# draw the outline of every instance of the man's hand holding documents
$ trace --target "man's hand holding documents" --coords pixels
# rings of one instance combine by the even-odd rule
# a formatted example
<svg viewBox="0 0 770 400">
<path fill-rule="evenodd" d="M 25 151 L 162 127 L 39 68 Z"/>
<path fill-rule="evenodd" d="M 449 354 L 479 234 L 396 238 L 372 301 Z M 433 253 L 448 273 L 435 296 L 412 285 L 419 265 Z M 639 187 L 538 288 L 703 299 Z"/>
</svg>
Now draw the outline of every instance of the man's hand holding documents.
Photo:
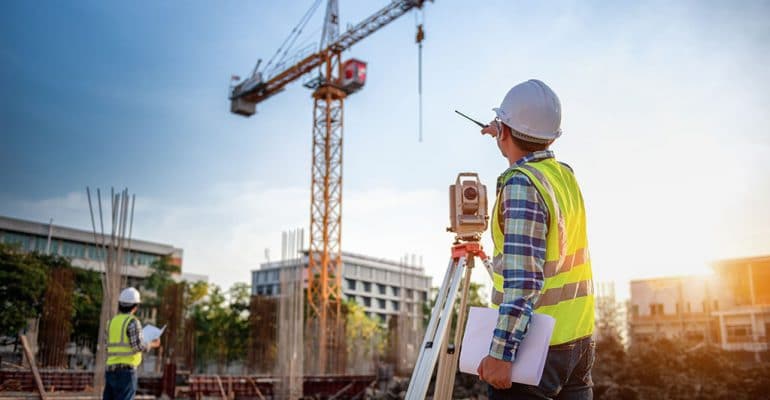
<svg viewBox="0 0 770 400">
<path fill-rule="evenodd" d="M 145 345 L 151 348 L 158 347 L 159 343 L 152 343 L 159 340 L 160 336 L 164 333 L 166 326 L 164 325 L 161 329 L 153 325 L 149 325 L 144 326 L 142 330 L 142 334 L 144 341 Z"/>
<path fill-rule="evenodd" d="M 530 385 L 538 385 L 542 375 L 549 348 L 549 344 L 555 322 L 551 316 L 534 313 L 527 334 L 518 349 L 515 361 L 512 364 L 510 381 Z M 472 374 L 478 374 L 477 370 L 482 361 L 489 353 L 489 349 L 497 321 L 498 314 L 497 310 L 481 307 L 471 307 L 469 313 L 460 354 L 459 366 L 461 372 Z"/>
</svg>

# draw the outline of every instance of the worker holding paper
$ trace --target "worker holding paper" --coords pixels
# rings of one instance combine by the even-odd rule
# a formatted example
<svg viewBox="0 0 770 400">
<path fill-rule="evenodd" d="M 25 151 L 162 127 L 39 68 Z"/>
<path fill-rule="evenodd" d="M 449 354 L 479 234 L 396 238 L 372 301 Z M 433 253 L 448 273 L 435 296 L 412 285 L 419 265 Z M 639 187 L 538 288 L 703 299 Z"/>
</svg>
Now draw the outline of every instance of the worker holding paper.
<svg viewBox="0 0 770 400">
<path fill-rule="evenodd" d="M 140 293 L 134 288 L 130 287 L 123 290 L 119 295 L 118 314 L 110 320 L 108 327 L 107 360 L 107 366 L 105 374 L 105 384 L 103 396 L 103 400 L 132 400 L 135 396 L 138 384 L 136 368 L 141 364 L 143 351 L 147 351 L 160 346 L 160 339 L 156 338 L 149 342 L 145 342 L 141 324 L 135 316 L 140 302 Z M 162 331 L 157 334 L 159 336 Z"/>
<path fill-rule="evenodd" d="M 549 147 L 561 134 L 561 104 L 553 90 L 540 80 L 529 80 L 513 87 L 506 95 L 500 107 L 494 109 L 497 117 L 480 131 L 496 138 L 497 146 L 510 165 L 497 179 L 497 196 L 491 223 L 494 246 L 493 269 L 494 274 L 493 307 L 499 307 L 498 319 L 489 353 L 477 368 L 480 378 L 490 384 L 489 399 L 591 399 L 593 395 L 591 372 L 596 347 L 591 337 L 594 326 L 594 304 L 591 266 L 588 249 L 585 211 L 581 192 L 571 167 L 558 161 Z M 528 329 L 533 312 L 553 316 L 555 322 L 543 374 L 538 387 L 510 382 L 512 365 L 516 360 L 517 350 Z"/>
</svg>

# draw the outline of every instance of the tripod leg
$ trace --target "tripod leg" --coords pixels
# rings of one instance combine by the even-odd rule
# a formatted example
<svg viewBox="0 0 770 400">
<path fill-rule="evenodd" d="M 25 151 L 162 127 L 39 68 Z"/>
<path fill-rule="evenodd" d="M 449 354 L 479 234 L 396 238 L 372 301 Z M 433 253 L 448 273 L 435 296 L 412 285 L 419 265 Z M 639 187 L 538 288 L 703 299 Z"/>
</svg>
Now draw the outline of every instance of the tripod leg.
<svg viewBox="0 0 770 400">
<path fill-rule="evenodd" d="M 461 289 L 462 294 L 459 308 L 457 314 L 457 323 L 451 349 L 448 344 L 449 335 L 445 338 L 439 360 L 439 365 L 434 395 L 434 399 L 438 400 L 451 399 L 456 375 L 467 313 L 467 303 L 470 286 L 470 282 L 474 263 L 474 256 L 468 253 L 467 258 L 467 265 Z"/>
<path fill-rule="evenodd" d="M 424 399 L 437 361 L 442 347 L 450 328 L 449 317 L 453 311 L 454 305 L 465 268 L 465 258 L 452 258 L 449 265 L 441 288 L 432 312 L 430 322 L 412 375 L 405 399 L 413 400 Z"/>
<path fill-rule="evenodd" d="M 450 258 L 444 277 L 442 284 L 439 288 L 439 291 L 435 300 L 433 309 L 431 313 L 431 317 L 425 332 L 424 339 L 417 359 L 415 365 L 410 383 L 410 390 L 412 383 L 416 377 L 421 377 L 423 372 L 422 370 L 426 353 L 425 349 L 429 347 L 429 343 L 432 343 L 436 333 L 444 300 L 450 287 L 456 260 Z"/>
</svg>

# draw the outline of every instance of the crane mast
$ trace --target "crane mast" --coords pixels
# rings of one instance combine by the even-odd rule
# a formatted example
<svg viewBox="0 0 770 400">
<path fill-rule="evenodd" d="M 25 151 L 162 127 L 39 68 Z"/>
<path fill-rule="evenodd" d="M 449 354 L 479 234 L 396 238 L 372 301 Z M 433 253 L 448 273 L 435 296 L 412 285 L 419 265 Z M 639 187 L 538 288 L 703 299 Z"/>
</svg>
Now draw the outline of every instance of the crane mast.
<svg viewBox="0 0 770 400">
<path fill-rule="evenodd" d="M 378 30 L 415 8 L 421 8 L 426 0 L 401 0 L 392 2 L 337 37 L 337 8 L 335 0 L 329 1 L 321 49 L 270 77 L 263 77 L 255 70 L 252 75 L 233 87 L 230 94 L 231 112 L 248 117 L 256 113 L 256 105 L 283 90 L 285 86 L 320 66 L 320 74 L 304 85 L 314 90 L 312 95 L 314 102 L 313 112 L 310 229 L 310 242 L 307 275 L 307 300 L 308 324 L 318 333 L 309 337 L 311 348 L 316 351 L 312 367 L 317 374 L 344 373 L 346 359 L 341 359 L 344 348 L 345 326 L 341 311 L 342 295 L 341 284 L 342 270 L 341 247 L 342 201 L 343 127 L 344 102 L 346 97 L 362 87 L 366 77 L 366 63 L 352 59 L 343 63 L 341 53 Z"/>
</svg>

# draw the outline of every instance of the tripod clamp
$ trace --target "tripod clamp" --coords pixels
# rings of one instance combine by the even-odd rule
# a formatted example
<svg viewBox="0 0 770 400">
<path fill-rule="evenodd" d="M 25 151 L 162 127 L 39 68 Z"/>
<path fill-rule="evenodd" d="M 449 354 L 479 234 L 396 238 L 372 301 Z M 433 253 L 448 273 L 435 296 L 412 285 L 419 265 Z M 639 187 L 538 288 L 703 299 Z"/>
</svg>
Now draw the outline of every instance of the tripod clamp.
<svg viewBox="0 0 770 400">
<path fill-rule="evenodd" d="M 492 281 L 494 281 L 493 265 L 490 257 L 486 255 L 481 244 L 477 240 L 464 242 L 456 240 L 452 247 L 451 253 L 453 259 L 466 257 L 469 255 L 480 258 Z M 468 267 L 472 268 L 474 264 L 470 263 Z"/>
</svg>

